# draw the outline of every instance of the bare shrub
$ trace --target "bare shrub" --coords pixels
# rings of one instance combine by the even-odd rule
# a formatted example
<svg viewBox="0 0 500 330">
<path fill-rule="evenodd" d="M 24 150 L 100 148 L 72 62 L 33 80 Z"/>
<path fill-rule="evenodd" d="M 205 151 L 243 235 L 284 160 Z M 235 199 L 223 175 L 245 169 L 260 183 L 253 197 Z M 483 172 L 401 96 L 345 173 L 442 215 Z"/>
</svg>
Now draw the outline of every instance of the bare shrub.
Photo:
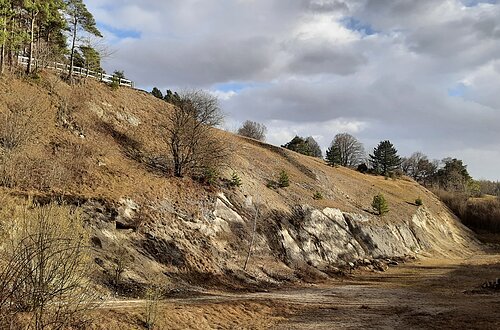
<svg viewBox="0 0 500 330">
<path fill-rule="evenodd" d="M 444 191 L 445 190 L 435 190 L 434 192 L 465 225 L 475 230 L 482 230 L 495 233 L 500 233 L 500 198 L 470 198 L 464 193 Z"/>
<path fill-rule="evenodd" d="M 486 198 L 484 199 L 470 199 L 467 203 L 464 214 L 462 216 L 462 220 L 464 224 L 474 229 L 484 230 L 489 232 L 500 233 L 500 198 Z"/>
<path fill-rule="evenodd" d="M 67 189 L 71 184 L 75 185 L 82 184 L 89 170 L 90 164 L 91 151 L 83 145 L 73 142 L 51 143 L 52 150 L 41 149 L 15 150 L 0 154 L 0 185 L 6 187 L 14 187 L 27 190 L 34 189 L 41 191 L 57 189 Z M 52 157 L 47 156 L 49 152 Z"/>
<path fill-rule="evenodd" d="M 0 119 L 0 147 L 6 151 L 11 151 L 26 145 L 36 139 L 41 131 L 42 127 L 39 119 L 42 114 L 42 110 L 35 96 L 24 99 L 18 99 L 7 104 L 7 109 L 2 112 Z"/>
<path fill-rule="evenodd" d="M 255 139 L 260 141 L 264 141 L 267 130 L 266 126 L 260 123 L 248 120 L 243 123 L 243 125 L 238 129 L 237 134 L 239 135 Z"/>
<path fill-rule="evenodd" d="M 468 197 L 465 193 L 453 192 L 448 191 L 441 189 L 432 190 L 444 204 L 449 207 L 452 212 L 460 218 L 462 218 L 465 213 L 466 204 L 467 204 Z"/>
<path fill-rule="evenodd" d="M 37 43 L 36 52 L 36 63 L 37 69 L 44 68 L 48 66 L 54 65 L 54 62 L 59 62 L 64 58 L 62 54 L 62 49 L 58 49 L 54 47 L 54 45 L 48 42 L 40 39 Z"/>
<path fill-rule="evenodd" d="M 2 244 L 0 276 L 0 314 L 9 320 L 25 319 L 28 328 L 39 329 L 61 329 L 76 325 L 81 326 L 90 310 L 95 307 L 89 276 L 92 269 L 92 261 L 89 250 L 87 233 L 83 229 L 79 215 L 68 208 L 51 204 L 41 207 L 27 203 L 22 207 L 13 208 L 9 219 L 2 219 L 4 223 L 10 223 L 6 241 Z"/>
<path fill-rule="evenodd" d="M 146 290 L 145 297 L 146 302 L 145 309 L 145 324 L 147 329 L 151 330 L 155 329 L 156 322 L 157 320 L 159 307 L 159 303 L 162 297 L 163 293 L 163 289 L 161 284 L 154 283 L 149 286 Z"/>
</svg>

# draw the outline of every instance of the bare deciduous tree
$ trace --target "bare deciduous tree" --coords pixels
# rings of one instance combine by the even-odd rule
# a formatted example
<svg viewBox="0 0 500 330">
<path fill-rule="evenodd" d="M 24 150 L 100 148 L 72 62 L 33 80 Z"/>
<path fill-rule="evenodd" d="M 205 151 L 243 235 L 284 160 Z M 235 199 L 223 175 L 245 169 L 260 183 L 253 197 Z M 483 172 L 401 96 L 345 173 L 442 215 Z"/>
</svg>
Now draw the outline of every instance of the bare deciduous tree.
<svg viewBox="0 0 500 330">
<path fill-rule="evenodd" d="M 330 147 L 327 151 L 327 161 L 332 165 L 340 165 L 346 167 L 353 167 L 358 165 L 364 161 L 365 157 L 365 153 L 363 145 L 353 136 L 347 133 L 342 133 L 336 135 L 331 143 Z"/>
<path fill-rule="evenodd" d="M 188 91 L 183 93 L 178 101 L 174 103 L 174 108 L 169 115 L 169 123 L 166 128 L 168 135 L 168 142 L 170 149 L 170 154 L 173 164 L 173 174 L 178 177 L 188 174 L 194 176 L 203 175 L 203 172 L 210 168 L 219 167 L 228 155 L 228 149 L 218 136 L 213 127 L 222 123 L 223 115 L 216 97 L 203 91 Z"/>
<path fill-rule="evenodd" d="M 422 182 L 434 175 L 437 170 L 437 166 L 430 161 L 426 155 L 421 152 L 415 152 L 408 158 L 403 158 L 402 160 L 401 167 L 404 173 L 417 181 Z"/>
<path fill-rule="evenodd" d="M 29 327 L 37 330 L 46 329 L 62 329 L 83 322 L 85 314 L 95 306 L 89 279 L 92 263 L 88 243 L 88 237 L 81 224 L 79 216 L 66 207 L 60 207 L 52 204 L 40 208 L 29 203 L 21 210 L 17 210 L 9 220 L 11 224 L 7 241 L 2 244 L 2 262 L 0 272 L 0 314 L 14 320 L 20 314 L 30 316 Z"/>
<path fill-rule="evenodd" d="M 237 134 L 239 135 L 255 139 L 255 140 L 264 141 L 267 130 L 266 126 L 260 123 L 248 120 L 243 123 L 243 125 L 238 129 Z"/>
</svg>

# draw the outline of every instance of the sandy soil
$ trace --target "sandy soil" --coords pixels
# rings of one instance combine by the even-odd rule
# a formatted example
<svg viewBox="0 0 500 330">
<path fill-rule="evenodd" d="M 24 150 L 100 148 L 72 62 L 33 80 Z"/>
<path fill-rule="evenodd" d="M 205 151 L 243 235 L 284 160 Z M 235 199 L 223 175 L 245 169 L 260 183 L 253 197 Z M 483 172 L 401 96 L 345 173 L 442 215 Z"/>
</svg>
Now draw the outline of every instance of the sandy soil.
<svg viewBox="0 0 500 330">
<path fill-rule="evenodd" d="M 392 267 L 386 273 L 372 273 L 360 272 L 347 279 L 268 292 L 246 293 L 214 293 L 167 300 L 161 303 L 157 323 L 157 329 L 339 329 L 357 329 L 361 328 L 384 329 L 404 328 L 411 329 L 500 329 L 500 293 L 481 289 L 482 283 L 500 278 L 500 254 L 476 255 L 466 260 L 450 260 L 428 259 Z M 109 301 L 101 306 L 101 316 L 106 318 L 106 328 L 139 329 L 143 327 L 144 301 Z M 96 325 L 94 329 L 102 329 Z"/>
</svg>

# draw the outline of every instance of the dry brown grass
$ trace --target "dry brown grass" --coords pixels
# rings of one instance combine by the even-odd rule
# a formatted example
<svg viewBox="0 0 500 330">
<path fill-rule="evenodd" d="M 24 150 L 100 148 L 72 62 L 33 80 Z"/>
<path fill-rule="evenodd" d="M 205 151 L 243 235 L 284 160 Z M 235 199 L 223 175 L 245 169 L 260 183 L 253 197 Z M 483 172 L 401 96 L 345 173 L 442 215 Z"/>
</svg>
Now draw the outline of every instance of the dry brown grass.
<svg viewBox="0 0 500 330">
<path fill-rule="evenodd" d="M 255 302 L 247 301 L 204 304 L 177 305 L 169 303 L 163 303 L 159 306 L 155 329 L 191 329 L 195 330 L 216 329 L 268 329 L 276 327 L 284 318 L 278 314 L 279 311 L 275 308 L 271 302 Z M 89 329 L 98 330 L 146 329 L 145 325 L 146 315 L 142 308 L 127 308 L 123 310 L 118 309 L 110 310 L 104 310 L 98 314 L 95 320 Z"/>
<path fill-rule="evenodd" d="M 29 169 L 18 175 L 20 184 L 13 184 L 21 188 L 47 191 L 58 190 L 77 195 L 115 200 L 127 196 L 139 202 L 154 200 L 159 197 L 171 200 L 189 209 L 185 199 L 207 194 L 188 179 L 166 179 L 164 172 L 168 146 L 162 137 L 164 133 L 159 124 L 167 122 L 170 105 L 144 92 L 123 88 L 113 91 L 107 86 L 91 81 L 72 87 L 52 81 L 53 77 L 42 75 L 40 86 L 17 81 L 3 83 L 4 95 L 15 94 L 22 95 L 36 94 L 45 102 L 44 110 L 43 133 L 29 149 L 29 154 L 34 165 Z M 383 221 L 396 221 L 415 211 L 415 206 L 411 204 L 419 197 L 423 198 L 425 207 L 439 207 L 438 202 L 422 188 L 413 181 L 386 179 L 369 175 L 364 175 L 346 168 L 331 168 L 320 160 L 224 132 L 219 132 L 220 137 L 236 151 L 229 163 L 229 168 L 221 171 L 220 176 L 228 179 L 234 169 L 240 175 L 243 185 L 239 190 L 284 211 L 297 204 L 310 204 L 320 207 L 336 207 L 346 211 L 370 210 L 370 205 L 374 195 L 382 192 L 387 198 L 391 211 Z M 78 137 L 71 128 L 60 124 L 57 115 L 61 100 L 64 96 L 69 102 L 70 121 L 84 133 L 84 138 Z M 273 179 L 283 169 L 290 175 L 290 187 L 276 191 L 266 187 L 267 182 Z M 315 191 L 320 191 L 324 198 L 320 200 L 313 200 Z"/>
</svg>

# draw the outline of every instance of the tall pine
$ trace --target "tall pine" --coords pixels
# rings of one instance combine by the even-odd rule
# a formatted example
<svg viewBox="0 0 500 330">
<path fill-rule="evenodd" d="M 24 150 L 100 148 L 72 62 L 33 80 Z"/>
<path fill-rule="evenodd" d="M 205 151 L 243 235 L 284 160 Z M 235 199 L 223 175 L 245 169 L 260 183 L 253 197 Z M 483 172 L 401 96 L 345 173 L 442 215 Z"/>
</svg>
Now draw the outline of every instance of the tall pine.
<svg viewBox="0 0 500 330">
<path fill-rule="evenodd" d="M 400 157 L 397 155 L 397 151 L 389 140 L 379 142 L 379 145 L 374 149 L 373 156 L 371 153 L 370 157 L 371 163 L 373 168 L 376 173 L 384 175 L 388 175 L 392 173 L 400 167 L 401 161 Z"/>
<path fill-rule="evenodd" d="M 66 13 L 68 17 L 68 23 L 71 35 L 70 64 L 69 76 L 71 80 L 73 72 L 76 47 L 76 43 L 78 36 L 79 32 L 82 30 L 98 37 L 102 37 L 101 33 L 98 29 L 94 17 L 88 10 L 82 0 L 66 0 Z"/>
</svg>

